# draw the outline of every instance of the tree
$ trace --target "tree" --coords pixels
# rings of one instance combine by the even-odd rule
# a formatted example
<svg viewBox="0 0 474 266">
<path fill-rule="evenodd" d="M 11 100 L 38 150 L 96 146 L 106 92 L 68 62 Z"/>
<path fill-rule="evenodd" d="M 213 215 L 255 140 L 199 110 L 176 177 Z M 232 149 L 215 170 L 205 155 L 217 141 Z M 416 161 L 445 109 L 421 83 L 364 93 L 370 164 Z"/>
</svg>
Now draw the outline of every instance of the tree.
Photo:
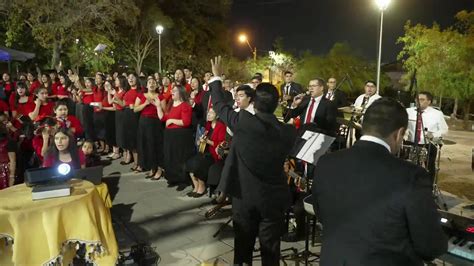
<svg viewBox="0 0 474 266">
<path fill-rule="evenodd" d="M 330 77 L 335 77 L 339 82 L 346 76 L 350 77 L 352 84 L 346 83 L 340 88 L 350 95 L 355 96 L 360 94 L 364 85 L 367 80 L 374 79 L 376 71 L 375 65 L 371 63 L 354 53 L 351 47 L 346 43 L 335 43 L 327 55 L 319 56 L 313 55 L 309 52 L 305 52 L 298 63 L 297 80 L 303 84 L 308 84 L 310 80 L 319 77 L 326 79 Z M 384 88 L 383 84 L 388 84 L 388 79 L 386 75 L 382 75 L 380 89 Z"/>
<path fill-rule="evenodd" d="M 439 25 L 434 24 L 431 28 L 420 24 L 412 26 L 409 20 L 405 26 L 405 35 L 399 38 L 399 42 L 404 45 L 403 49 L 399 55 L 399 59 L 404 59 L 404 66 L 409 72 L 405 78 L 409 78 L 416 69 L 417 78 L 419 86 L 425 90 L 431 91 L 434 95 L 451 97 L 462 102 L 463 106 L 464 120 L 468 121 L 471 106 L 474 100 L 474 67 L 472 63 L 474 56 L 474 12 L 461 11 L 456 16 L 458 23 L 457 28 L 452 27 L 442 30 Z"/>
<path fill-rule="evenodd" d="M 92 36 L 96 34 L 103 36 L 107 33 L 112 36 L 115 31 L 115 23 L 121 21 L 131 24 L 135 22 L 136 15 L 139 11 L 132 0 L 116 1 L 118 0 L 104 0 L 96 1 L 92 0 L 66 1 L 14 0 L 16 1 L 7 1 L 0 5 L 0 11 L 12 22 L 7 24 L 7 43 L 11 44 L 15 42 L 21 31 L 24 23 L 31 29 L 32 37 L 43 47 L 51 50 L 51 66 L 56 68 L 59 64 L 61 53 L 78 38 L 83 35 L 87 35 Z M 123 16 L 125 9 L 128 15 Z"/>
<path fill-rule="evenodd" d="M 167 32 L 173 26 L 173 22 L 171 18 L 165 15 L 158 5 L 158 2 L 153 0 L 137 0 L 136 4 L 140 11 L 137 22 L 136 24 L 128 25 L 121 25 L 121 30 L 114 38 L 116 43 L 120 44 L 121 48 L 120 51 L 123 55 L 126 61 L 130 61 L 134 63 L 134 70 L 138 75 L 142 70 L 142 68 L 145 61 L 151 55 L 157 51 L 158 47 L 157 43 L 158 35 L 155 30 L 155 27 L 159 24 L 163 25 Z"/>
</svg>

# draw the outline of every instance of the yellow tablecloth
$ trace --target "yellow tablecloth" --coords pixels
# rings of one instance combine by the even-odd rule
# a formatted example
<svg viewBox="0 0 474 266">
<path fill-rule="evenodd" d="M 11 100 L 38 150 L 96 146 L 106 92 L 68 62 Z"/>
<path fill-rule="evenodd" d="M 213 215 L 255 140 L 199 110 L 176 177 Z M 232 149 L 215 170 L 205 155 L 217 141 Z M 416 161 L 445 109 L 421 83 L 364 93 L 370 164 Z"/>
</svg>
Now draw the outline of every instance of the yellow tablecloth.
<svg viewBox="0 0 474 266">
<path fill-rule="evenodd" d="M 113 207 L 112 206 L 112 202 L 108 189 L 107 185 L 104 183 L 99 184 L 101 185 L 97 185 L 95 186 L 106 207 L 109 208 Z"/>
<path fill-rule="evenodd" d="M 118 253 L 117 244 L 111 222 L 110 210 L 106 207 L 95 186 L 87 181 L 73 180 L 71 196 L 60 198 L 32 201 L 31 190 L 23 184 L 11 187 L 0 191 L 0 265 L 42 265 L 62 259 L 64 264 L 68 265 L 68 257 L 74 249 L 76 243 L 87 243 L 87 252 L 91 252 L 89 258 L 100 265 L 114 265 L 117 259 Z M 2 238 L 13 240 L 13 245 L 5 246 L 6 241 Z"/>
</svg>

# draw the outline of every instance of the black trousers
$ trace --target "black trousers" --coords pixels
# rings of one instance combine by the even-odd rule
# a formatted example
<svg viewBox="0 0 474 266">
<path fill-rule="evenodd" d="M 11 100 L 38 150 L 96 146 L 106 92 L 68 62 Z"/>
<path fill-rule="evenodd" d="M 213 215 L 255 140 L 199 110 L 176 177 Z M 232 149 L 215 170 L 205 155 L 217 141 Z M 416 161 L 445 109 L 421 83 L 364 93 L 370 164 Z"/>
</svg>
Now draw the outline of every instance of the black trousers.
<svg viewBox="0 0 474 266">
<path fill-rule="evenodd" d="M 428 155 L 427 166 L 429 174 L 431 178 L 432 183 L 433 183 L 436 175 L 436 166 L 437 154 L 438 150 L 436 146 L 432 144 L 428 144 L 424 147 L 426 147 L 428 151 Z"/>
<path fill-rule="evenodd" d="M 244 202 L 236 198 L 232 198 L 233 222 L 233 226 L 235 235 L 234 242 L 234 265 L 241 265 L 245 264 L 252 265 L 253 251 L 257 235 L 259 238 L 262 261 L 262 265 L 279 265 L 280 255 L 280 239 L 284 222 L 285 213 L 281 211 L 270 212 L 266 211 L 267 215 L 263 215 L 255 205 Z"/>
</svg>

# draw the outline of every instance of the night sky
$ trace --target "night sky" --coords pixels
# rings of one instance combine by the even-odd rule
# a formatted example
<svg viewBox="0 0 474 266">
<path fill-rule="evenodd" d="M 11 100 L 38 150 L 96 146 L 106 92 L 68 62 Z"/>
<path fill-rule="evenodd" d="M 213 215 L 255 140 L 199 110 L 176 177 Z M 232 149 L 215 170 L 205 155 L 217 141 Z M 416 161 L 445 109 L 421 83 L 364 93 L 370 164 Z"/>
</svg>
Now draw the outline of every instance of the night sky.
<svg viewBox="0 0 474 266">
<path fill-rule="evenodd" d="M 234 0 L 230 18 L 233 35 L 235 39 L 233 50 L 235 55 L 242 58 L 251 57 L 249 47 L 238 44 L 236 35 L 240 32 L 247 32 L 252 46 L 256 45 L 260 51 L 271 50 L 273 42 L 279 36 L 283 38 L 284 48 L 298 55 L 301 51 L 310 50 L 316 54 L 326 54 L 335 42 L 347 42 L 360 54 L 371 60 L 376 61 L 380 13 L 373 0 Z M 425 25 L 431 25 L 435 21 L 444 27 L 452 25 L 455 21 L 454 16 L 461 9 L 474 10 L 474 0 L 393 0 L 384 15 L 382 62 L 390 62 L 396 60 L 396 57 L 402 46 L 396 44 L 398 37 L 403 35 L 403 27 L 406 21 L 410 20 L 414 23 L 421 23 Z"/>
</svg>

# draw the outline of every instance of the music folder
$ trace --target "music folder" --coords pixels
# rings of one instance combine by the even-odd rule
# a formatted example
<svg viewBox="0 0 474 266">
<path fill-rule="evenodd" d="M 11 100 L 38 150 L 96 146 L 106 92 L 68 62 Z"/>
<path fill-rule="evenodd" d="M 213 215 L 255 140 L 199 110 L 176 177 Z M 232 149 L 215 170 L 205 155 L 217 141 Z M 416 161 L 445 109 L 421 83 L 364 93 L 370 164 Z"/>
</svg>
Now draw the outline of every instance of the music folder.
<svg viewBox="0 0 474 266">
<path fill-rule="evenodd" d="M 298 138 L 296 142 L 291 155 L 308 163 L 315 165 L 321 156 L 325 154 L 335 139 L 335 137 L 328 136 L 322 133 L 306 130 L 301 137 Z"/>
</svg>

